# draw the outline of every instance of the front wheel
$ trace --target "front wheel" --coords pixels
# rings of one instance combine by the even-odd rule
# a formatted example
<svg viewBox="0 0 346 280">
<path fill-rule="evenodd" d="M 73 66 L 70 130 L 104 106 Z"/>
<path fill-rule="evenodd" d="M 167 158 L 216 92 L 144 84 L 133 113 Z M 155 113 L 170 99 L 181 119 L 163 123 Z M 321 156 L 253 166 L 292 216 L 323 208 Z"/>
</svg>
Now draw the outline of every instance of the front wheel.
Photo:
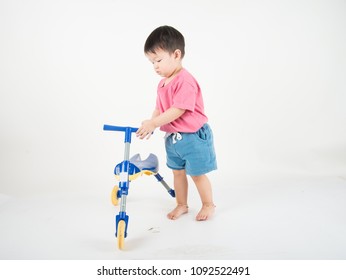
<svg viewBox="0 0 346 280">
<path fill-rule="evenodd" d="M 120 220 L 118 223 L 117 228 L 117 239 L 118 247 L 119 249 L 123 249 L 124 247 L 125 238 L 125 234 L 126 224 L 124 220 Z"/>
</svg>

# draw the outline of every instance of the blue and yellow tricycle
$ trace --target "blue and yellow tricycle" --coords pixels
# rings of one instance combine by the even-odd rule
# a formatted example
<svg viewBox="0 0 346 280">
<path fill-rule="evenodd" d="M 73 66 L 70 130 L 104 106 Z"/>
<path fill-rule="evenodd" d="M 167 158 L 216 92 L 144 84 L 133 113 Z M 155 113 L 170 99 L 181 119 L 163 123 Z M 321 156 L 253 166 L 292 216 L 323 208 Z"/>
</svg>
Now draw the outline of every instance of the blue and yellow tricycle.
<svg viewBox="0 0 346 280">
<path fill-rule="evenodd" d="M 158 172 L 158 159 L 156 155 L 150 154 L 146 160 L 142 160 L 139 154 L 136 154 L 130 158 L 130 146 L 132 133 L 136 132 L 139 128 L 108 125 L 104 125 L 103 129 L 106 131 L 116 131 L 125 133 L 124 141 L 125 145 L 124 160 L 116 165 L 114 171 L 115 176 L 118 182 L 114 187 L 111 194 L 111 199 L 114 206 L 119 205 L 120 200 L 120 208 L 118 213 L 115 218 L 117 243 L 119 249 L 124 249 L 124 241 L 127 236 L 127 232 L 129 217 L 126 212 L 126 201 L 128 194 L 130 182 L 136 179 L 142 175 L 153 175 L 164 187 L 172 197 L 175 197 L 175 193 L 173 189 L 171 189 Z"/>
</svg>

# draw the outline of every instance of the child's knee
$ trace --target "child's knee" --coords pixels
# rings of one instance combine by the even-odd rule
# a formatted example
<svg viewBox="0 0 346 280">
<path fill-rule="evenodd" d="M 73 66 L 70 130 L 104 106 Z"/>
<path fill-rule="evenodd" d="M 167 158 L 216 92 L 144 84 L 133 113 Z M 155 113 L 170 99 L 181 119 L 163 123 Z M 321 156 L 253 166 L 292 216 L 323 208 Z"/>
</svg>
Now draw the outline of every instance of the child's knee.
<svg viewBox="0 0 346 280">
<path fill-rule="evenodd" d="M 206 175 L 205 174 L 201 174 L 203 175 L 191 176 L 191 177 L 194 182 L 199 182 L 206 179 Z"/>
<path fill-rule="evenodd" d="M 176 176 L 186 176 L 186 173 L 184 169 L 180 170 L 173 170 L 173 175 Z"/>
</svg>

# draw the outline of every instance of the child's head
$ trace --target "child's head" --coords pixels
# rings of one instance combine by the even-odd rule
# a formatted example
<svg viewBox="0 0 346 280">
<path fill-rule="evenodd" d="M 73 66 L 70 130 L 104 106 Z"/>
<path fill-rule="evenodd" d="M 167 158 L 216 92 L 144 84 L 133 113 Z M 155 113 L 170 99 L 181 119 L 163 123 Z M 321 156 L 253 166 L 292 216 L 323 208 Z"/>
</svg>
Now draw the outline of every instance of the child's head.
<svg viewBox="0 0 346 280">
<path fill-rule="evenodd" d="M 172 27 L 168 26 L 161 26 L 156 29 L 150 34 L 145 43 L 144 50 L 145 54 L 153 65 L 155 72 L 161 76 L 166 78 L 171 77 L 178 71 L 182 68 L 181 62 L 183 57 L 185 53 L 184 49 L 185 45 L 183 35 L 178 31 Z"/>
<path fill-rule="evenodd" d="M 144 50 L 145 54 L 153 53 L 154 54 L 159 50 L 165 51 L 169 53 L 169 54 L 173 54 L 176 50 L 179 50 L 181 54 L 181 58 L 183 58 L 185 53 L 185 43 L 183 35 L 179 31 L 174 28 L 170 26 L 160 26 L 153 31 L 149 36 L 146 41 L 144 46 Z"/>
</svg>

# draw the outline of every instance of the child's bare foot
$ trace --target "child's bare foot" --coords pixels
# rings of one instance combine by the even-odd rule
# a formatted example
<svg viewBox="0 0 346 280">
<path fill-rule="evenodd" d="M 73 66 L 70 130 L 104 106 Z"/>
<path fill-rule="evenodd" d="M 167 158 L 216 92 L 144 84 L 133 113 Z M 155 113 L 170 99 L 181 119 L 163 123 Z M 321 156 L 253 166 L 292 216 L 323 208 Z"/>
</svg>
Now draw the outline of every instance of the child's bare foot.
<svg viewBox="0 0 346 280">
<path fill-rule="evenodd" d="M 196 219 L 198 221 L 203 221 L 207 220 L 214 214 L 215 210 L 215 205 L 212 203 L 204 203 L 199 213 L 197 214 Z"/>
<path fill-rule="evenodd" d="M 167 217 L 170 219 L 175 220 L 181 216 L 183 214 L 187 213 L 188 211 L 188 206 L 186 205 L 178 204 L 171 212 L 167 214 Z"/>
</svg>

